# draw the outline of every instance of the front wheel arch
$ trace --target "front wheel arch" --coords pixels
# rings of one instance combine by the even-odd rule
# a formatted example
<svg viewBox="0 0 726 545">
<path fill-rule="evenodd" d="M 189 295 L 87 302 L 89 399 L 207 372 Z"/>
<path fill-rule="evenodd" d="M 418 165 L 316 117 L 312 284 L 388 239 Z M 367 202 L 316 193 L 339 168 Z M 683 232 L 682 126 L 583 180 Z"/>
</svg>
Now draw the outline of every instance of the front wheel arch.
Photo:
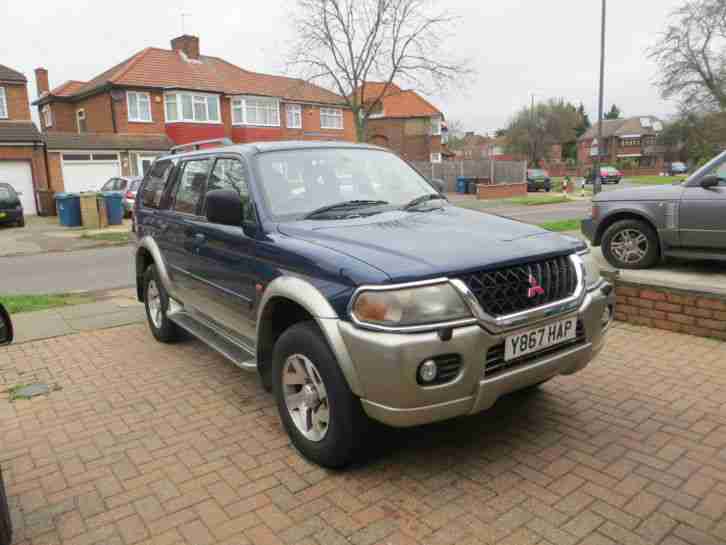
<svg viewBox="0 0 726 545">
<path fill-rule="evenodd" d="M 657 234 L 658 230 L 651 218 L 645 215 L 630 211 L 621 212 L 615 213 L 603 219 L 598 226 L 593 242 L 593 246 L 600 246 L 605 232 L 614 224 L 623 220 L 628 220 L 641 221 L 649 225 Z"/>
</svg>

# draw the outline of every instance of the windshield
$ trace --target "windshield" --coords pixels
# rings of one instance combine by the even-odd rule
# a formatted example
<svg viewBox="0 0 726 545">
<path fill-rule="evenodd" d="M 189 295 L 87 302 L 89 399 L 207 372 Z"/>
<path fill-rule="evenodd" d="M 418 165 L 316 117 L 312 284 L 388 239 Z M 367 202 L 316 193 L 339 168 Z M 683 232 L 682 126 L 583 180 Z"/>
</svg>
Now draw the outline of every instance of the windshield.
<svg viewBox="0 0 726 545">
<path fill-rule="evenodd" d="M 0 186 L 0 200 L 6 200 L 13 199 L 15 198 L 15 194 L 14 190 L 10 187 L 6 186 Z"/>
<path fill-rule="evenodd" d="M 258 163 L 265 200 L 270 211 L 277 220 L 303 217 L 313 211 L 342 202 L 353 201 L 378 201 L 387 203 L 388 208 L 400 208 L 419 196 L 436 193 L 427 181 L 412 168 L 394 154 L 380 150 L 330 148 L 302 150 L 267 152 L 258 156 Z"/>
</svg>

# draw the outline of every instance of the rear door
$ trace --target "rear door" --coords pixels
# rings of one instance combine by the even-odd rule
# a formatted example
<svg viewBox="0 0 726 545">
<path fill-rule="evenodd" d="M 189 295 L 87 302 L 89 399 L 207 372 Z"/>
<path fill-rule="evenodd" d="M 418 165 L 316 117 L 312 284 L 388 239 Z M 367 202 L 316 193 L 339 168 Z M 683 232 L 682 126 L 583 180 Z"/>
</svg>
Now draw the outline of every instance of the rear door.
<svg viewBox="0 0 726 545">
<path fill-rule="evenodd" d="M 212 159 L 207 157 L 182 160 L 178 166 L 174 185 L 171 190 L 168 208 L 159 211 L 161 233 L 159 237 L 160 243 L 172 285 L 172 293 L 186 306 L 200 308 L 204 299 L 198 280 L 193 273 L 197 244 L 195 237 L 197 224 L 206 221 L 201 216 L 201 204 Z"/>
<path fill-rule="evenodd" d="M 223 189 L 237 192 L 245 204 L 245 218 L 240 217 L 239 225 L 232 226 L 215 224 L 207 221 L 195 222 L 193 235 L 195 258 L 191 265 L 191 272 L 199 282 L 204 294 L 204 300 L 200 309 L 206 316 L 233 332 L 250 347 L 254 346 L 254 313 L 256 301 L 256 286 L 259 272 L 256 263 L 255 246 L 256 220 L 249 190 L 249 176 L 247 166 L 240 157 L 232 155 L 216 157 L 207 185 L 207 191 Z"/>
</svg>

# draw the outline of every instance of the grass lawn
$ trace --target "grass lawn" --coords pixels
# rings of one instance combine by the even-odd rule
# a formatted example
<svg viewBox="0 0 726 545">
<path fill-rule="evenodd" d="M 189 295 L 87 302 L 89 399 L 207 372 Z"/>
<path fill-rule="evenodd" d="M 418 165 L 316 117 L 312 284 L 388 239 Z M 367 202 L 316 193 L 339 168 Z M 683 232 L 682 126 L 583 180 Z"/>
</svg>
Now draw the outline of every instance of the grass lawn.
<svg viewBox="0 0 726 545">
<path fill-rule="evenodd" d="M 541 197 L 538 193 L 537 195 L 529 195 L 526 197 L 517 197 L 502 200 L 515 205 L 522 205 L 531 206 L 555 204 L 570 202 L 570 200 L 566 195 L 548 194 L 542 194 Z"/>
<path fill-rule="evenodd" d="M 92 298 L 86 295 L 72 294 L 42 295 L 4 295 L 0 294 L 0 303 L 2 303 L 10 314 L 15 314 L 49 309 L 58 307 L 74 305 L 92 302 Z"/>
<path fill-rule="evenodd" d="M 541 227 L 550 231 L 556 232 L 577 231 L 580 229 L 580 225 L 581 221 L 576 219 L 570 219 L 568 220 L 555 220 L 547 222 L 540 224 L 540 228 Z"/>
<path fill-rule="evenodd" d="M 675 176 L 671 177 L 659 176 L 639 176 L 633 177 L 626 178 L 628 182 L 639 185 L 671 185 L 677 182 L 683 181 L 686 177 Z"/>
<path fill-rule="evenodd" d="M 105 233 L 88 234 L 88 233 L 82 235 L 82 238 L 88 240 L 92 240 L 100 242 L 120 243 L 127 243 L 130 241 L 131 233 L 129 232 L 109 232 Z"/>
</svg>

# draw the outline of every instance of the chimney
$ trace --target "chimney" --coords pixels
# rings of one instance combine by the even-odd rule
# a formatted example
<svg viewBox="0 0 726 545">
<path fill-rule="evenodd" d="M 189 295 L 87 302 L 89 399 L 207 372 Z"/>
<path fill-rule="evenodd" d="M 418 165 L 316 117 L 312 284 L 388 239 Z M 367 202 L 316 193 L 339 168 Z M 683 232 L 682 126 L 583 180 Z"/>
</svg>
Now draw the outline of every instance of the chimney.
<svg viewBox="0 0 726 545">
<path fill-rule="evenodd" d="M 35 74 L 38 96 L 41 96 L 45 93 L 49 93 L 49 84 L 48 73 L 47 69 L 41 67 L 35 68 Z"/>
<path fill-rule="evenodd" d="M 171 40 L 171 46 L 173 50 L 183 52 L 188 59 L 198 60 L 200 55 L 199 48 L 199 37 L 188 35 L 183 35 Z"/>
</svg>

